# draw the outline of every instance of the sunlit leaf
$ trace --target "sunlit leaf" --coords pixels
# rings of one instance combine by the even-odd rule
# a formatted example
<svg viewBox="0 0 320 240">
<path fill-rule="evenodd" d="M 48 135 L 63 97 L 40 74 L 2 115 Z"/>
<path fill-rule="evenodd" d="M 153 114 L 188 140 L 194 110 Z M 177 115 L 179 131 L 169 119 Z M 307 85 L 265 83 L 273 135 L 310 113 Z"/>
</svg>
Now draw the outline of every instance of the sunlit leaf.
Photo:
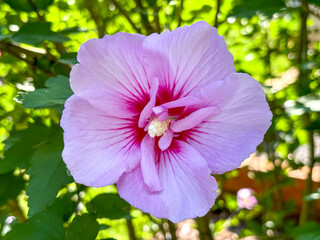
<svg viewBox="0 0 320 240">
<path fill-rule="evenodd" d="M 71 53 L 66 53 L 61 56 L 58 61 L 65 64 L 76 64 L 78 62 L 77 59 L 77 53 L 75 52 Z"/>
<path fill-rule="evenodd" d="M 62 139 L 62 135 L 59 133 L 57 137 L 53 138 L 51 142 L 42 146 L 36 151 L 31 160 L 31 165 L 27 172 L 32 177 L 26 190 L 27 195 L 29 196 L 28 201 L 29 210 L 28 215 L 31 216 L 37 213 L 42 211 L 49 205 L 53 202 L 58 192 L 62 186 L 72 181 L 71 177 L 67 175 L 67 170 L 65 165 L 61 158 L 61 154 L 63 147 Z"/>
<path fill-rule="evenodd" d="M 35 91 L 22 93 L 18 96 L 18 100 L 21 101 L 25 108 L 55 108 L 61 110 L 66 99 L 70 97 L 73 93 L 70 87 L 69 81 L 67 77 L 61 76 L 50 78 L 46 81 L 46 88 L 42 89 L 36 89 Z"/>
</svg>

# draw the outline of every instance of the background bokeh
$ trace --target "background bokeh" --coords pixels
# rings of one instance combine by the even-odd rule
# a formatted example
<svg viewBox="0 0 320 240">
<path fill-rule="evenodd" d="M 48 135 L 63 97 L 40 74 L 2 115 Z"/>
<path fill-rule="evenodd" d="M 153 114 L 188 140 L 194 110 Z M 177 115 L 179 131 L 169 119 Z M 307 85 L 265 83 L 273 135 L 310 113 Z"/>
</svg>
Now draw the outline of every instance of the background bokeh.
<svg viewBox="0 0 320 240">
<path fill-rule="evenodd" d="M 320 0 L 96 0 L 0 0 L 0 203 L 0 239 L 12 240 L 89 239 L 203 239 L 294 239 L 313 240 L 320 239 L 320 138 L 319 134 L 320 124 Z M 132 207 L 118 196 L 115 186 L 100 188 L 90 188 L 74 183 L 61 158 L 61 152 L 63 147 L 62 134 L 59 122 L 64 102 L 72 93 L 68 80 L 70 69 L 77 62 L 76 53 L 82 43 L 89 39 L 101 37 L 121 31 L 148 35 L 152 33 L 174 29 L 203 19 L 218 28 L 218 32 L 225 38 L 229 49 L 233 54 L 237 71 L 249 73 L 263 85 L 273 116 L 273 122 L 257 152 L 244 162 L 241 168 L 217 177 L 219 184 L 218 197 L 210 212 L 202 218 L 186 220 L 176 225 L 164 219 L 156 219 Z"/>
</svg>

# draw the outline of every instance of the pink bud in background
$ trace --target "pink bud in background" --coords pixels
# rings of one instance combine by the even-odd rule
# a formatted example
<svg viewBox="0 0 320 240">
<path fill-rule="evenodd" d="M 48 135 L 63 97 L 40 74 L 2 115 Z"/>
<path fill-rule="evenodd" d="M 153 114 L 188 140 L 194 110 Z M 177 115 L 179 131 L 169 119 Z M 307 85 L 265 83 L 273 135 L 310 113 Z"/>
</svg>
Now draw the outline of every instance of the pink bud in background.
<svg viewBox="0 0 320 240">
<path fill-rule="evenodd" d="M 251 209 L 256 205 L 257 205 L 258 202 L 255 196 L 253 195 L 254 191 L 250 188 L 241 188 L 237 193 L 237 203 L 240 208 Z"/>
</svg>

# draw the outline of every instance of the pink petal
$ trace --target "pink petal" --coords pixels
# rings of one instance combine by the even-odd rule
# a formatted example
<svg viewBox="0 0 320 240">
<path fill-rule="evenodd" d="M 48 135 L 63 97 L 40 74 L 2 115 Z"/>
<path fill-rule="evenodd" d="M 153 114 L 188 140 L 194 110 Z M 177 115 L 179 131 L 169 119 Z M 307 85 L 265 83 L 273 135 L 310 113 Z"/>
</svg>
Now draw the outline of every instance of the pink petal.
<svg viewBox="0 0 320 240">
<path fill-rule="evenodd" d="M 61 121 L 61 125 L 64 130 L 64 141 L 65 145 L 62 156 L 76 182 L 84 184 L 88 186 L 99 187 L 114 184 L 125 171 L 130 171 L 137 166 L 140 160 L 140 143 L 137 139 L 137 133 L 132 120 L 107 116 L 105 113 L 89 104 L 89 103 L 73 94 L 66 102 Z"/>
<path fill-rule="evenodd" d="M 125 173 L 118 181 L 117 185 L 120 196 L 136 207 L 144 211 L 149 213 L 158 218 L 167 218 L 174 222 L 178 222 L 185 219 L 205 215 L 212 206 L 217 195 L 215 191 L 217 187 L 215 179 L 210 174 L 210 170 L 207 166 L 206 162 L 197 150 L 186 143 L 178 140 L 174 140 L 169 150 L 161 152 L 159 157 L 158 168 L 160 180 L 162 184 L 163 190 L 159 192 L 150 192 L 147 186 L 145 185 L 140 167 L 129 173 Z"/>
<path fill-rule="evenodd" d="M 155 106 L 157 107 L 153 107 L 153 112 L 157 115 L 162 113 L 166 111 L 166 109 L 160 106 Z"/>
<path fill-rule="evenodd" d="M 158 144 L 160 149 L 163 151 L 165 150 L 170 146 L 173 139 L 174 132 L 170 129 L 168 129 L 164 135 L 160 137 Z"/>
<path fill-rule="evenodd" d="M 185 140 L 198 150 L 207 161 L 212 173 L 217 174 L 232 170 L 240 166 L 241 162 L 256 150 L 256 146 L 262 142 L 264 135 L 271 123 L 272 114 L 266 101 L 265 95 L 259 83 L 247 74 L 236 73 L 228 76 L 223 82 L 218 84 L 213 82 L 204 87 L 201 91 L 202 98 L 209 104 L 211 100 L 211 105 L 217 105 L 222 112 L 207 119 L 195 128 L 188 131 L 185 135 Z"/>
<path fill-rule="evenodd" d="M 158 120 L 161 121 L 165 121 L 169 116 L 168 112 L 166 111 L 162 113 L 158 116 Z"/>
<path fill-rule="evenodd" d="M 190 92 L 197 89 L 203 84 L 220 79 L 224 79 L 229 74 L 235 72 L 233 61 L 233 57 L 227 49 L 225 41 L 222 36 L 218 35 L 217 30 L 209 25 L 205 22 L 201 21 L 188 26 L 176 29 L 171 32 L 167 31 L 160 34 L 152 34 L 145 39 L 143 43 L 143 57 L 149 77 L 158 77 L 160 81 L 160 85 L 172 91 L 174 96 L 185 96 Z"/>
<path fill-rule="evenodd" d="M 172 108 L 188 106 L 202 103 L 202 102 L 199 98 L 191 96 L 188 96 L 180 98 L 177 100 L 165 103 L 159 106 L 160 107 L 168 109 Z"/>
<path fill-rule="evenodd" d="M 172 123 L 171 128 L 174 132 L 180 132 L 191 129 L 195 127 L 201 123 L 201 122 L 205 121 L 208 117 L 219 114 L 221 112 L 220 111 L 219 107 L 214 106 L 212 107 L 208 107 L 200 109 L 191 113 L 191 114 L 184 118 L 180 120 L 178 120 Z"/>
<path fill-rule="evenodd" d="M 159 83 L 158 79 L 155 79 L 155 80 L 151 87 L 150 92 L 150 100 L 141 112 L 138 124 L 139 127 L 142 128 L 146 126 L 148 122 L 148 119 L 152 113 L 152 110 L 155 105 L 156 101 L 157 91 L 158 91 Z"/>
<path fill-rule="evenodd" d="M 131 118 L 140 115 L 139 106 L 135 99 L 129 96 L 123 94 L 111 88 L 106 88 L 102 90 L 98 89 L 94 91 L 92 90 L 86 91 L 81 93 L 81 98 L 86 99 L 91 105 L 105 113 L 106 115 L 115 117 L 124 118 Z"/>
<path fill-rule="evenodd" d="M 141 169 L 143 177 L 144 182 L 149 188 L 149 190 L 153 192 L 162 190 L 162 189 L 157 169 L 156 168 L 155 146 L 155 138 L 151 138 L 148 134 L 146 134 L 141 143 Z"/>
<path fill-rule="evenodd" d="M 75 94 L 81 97 L 83 92 L 100 90 L 111 88 L 121 93 L 132 97 L 139 101 L 144 101 L 150 88 L 150 84 L 146 76 L 144 68 L 141 61 L 141 51 L 142 43 L 145 37 L 138 34 L 118 33 L 111 36 L 106 36 L 101 39 L 92 39 L 82 44 L 78 53 L 78 58 L 79 64 L 73 67 L 70 76 L 71 87 Z"/>
</svg>

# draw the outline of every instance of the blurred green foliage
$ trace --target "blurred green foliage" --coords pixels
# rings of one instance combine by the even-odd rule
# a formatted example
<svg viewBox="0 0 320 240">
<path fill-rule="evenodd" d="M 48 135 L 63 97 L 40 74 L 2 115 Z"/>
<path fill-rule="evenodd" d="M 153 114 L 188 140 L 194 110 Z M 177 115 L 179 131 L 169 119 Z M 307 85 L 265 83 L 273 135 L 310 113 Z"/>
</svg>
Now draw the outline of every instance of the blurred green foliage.
<svg viewBox="0 0 320 240">
<path fill-rule="evenodd" d="M 229 50 L 233 53 L 237 71 L 249 73 L 263 85 L 274 117 L 273 123 L 258 150 L 259 154 L 266 155 L 273 169 L 265 173 L 254 173 L 254 181 L 260 184 L 272 186 L 256 196 L 260 203 L 251 210 L 238 209 L 235 194 L 221 192 L 209 215 L 210 234 L 218 235 L 221 230 L 237 228 L 240 237 L 253 235 L 270 239 L 319 239 L 319 223 L 307 221 L 319 219 L 314 203 L 319 200 L 319 189 L 315 190 L 311 177 L 312 170 L 320 161 L 320 156 L 315 153 L 315 139 L 319 138 L 320 120 L 320 13 L 320 1 L 316 0 L 166 0 L 0 0 L 0 197 L 0 239 L 12 240 L 63 239 L 149 239 L 158 234 L 169 235 L 174 239 L 174 231 L 170 222 L 154 218 L 132 207 L 119 197 L 114 186 L 98 189 L 90 188 L 74 183 L 61 158 L 62 144 L 62 131 L 58 125 L 64 102 L 72 93 L 68 81 L 69 73 L 73 64 L 77 63 L 76 54 L 81 44 L 87 40 L 122 31 L 133 33 L 149 34 L 173 29 L 202 19 L 218 28 L 219 33 L 226 38 Z M 293 180 L 288 177 L 288 169 L 299 169 L 305 166 L 310 168 L 302 198 L 302 207 L 299 213 L 295 202 L 282 202 L 282 189 L 293 184 Z M 237 171 L 220 176 L 220 185 L 237 175 Z M 308 146 L 303 159 L 299 159 L 296 154 L 301 145 Z M 14 216 L 16 220 L 8 221 L 8 216 Z M 199 226 L 200 236 L 204 234 Z"/>
</svg>

